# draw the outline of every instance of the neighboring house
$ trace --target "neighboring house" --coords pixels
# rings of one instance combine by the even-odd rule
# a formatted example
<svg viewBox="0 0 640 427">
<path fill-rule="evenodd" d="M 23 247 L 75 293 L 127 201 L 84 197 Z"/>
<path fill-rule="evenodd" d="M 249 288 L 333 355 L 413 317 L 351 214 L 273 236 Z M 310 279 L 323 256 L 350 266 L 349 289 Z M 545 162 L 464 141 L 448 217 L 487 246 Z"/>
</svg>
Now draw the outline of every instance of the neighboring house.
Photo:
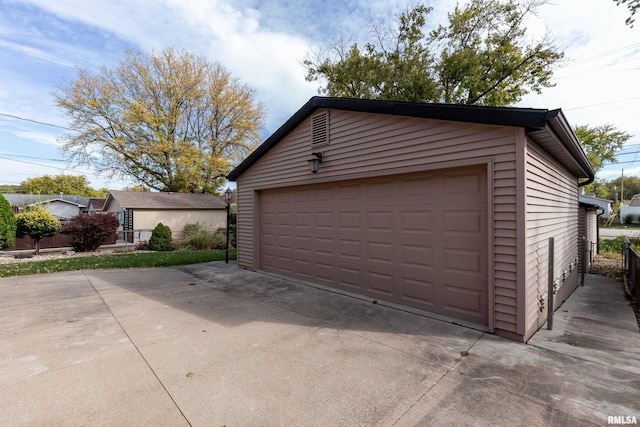
<svg viewBox="0 0 640 427">
<path fill-rule="evenodd" d="M 140 192 L 110 191 L 104 204 L 103 211 L 116 213 L 120 219 L 119 231 L 125 231 L 126 238 L 130 242 L 146 241 L 150 238 L 152 230 L 160 223 L 170 227 L 173 238 L 181 238 L 185 224 L 199 223 L 203 230 L 214 231 L 226 227 L 226 203 L 217 197 L 210 194 L 179 193 L 163 192 Z"/>
<path fill-rule="evenodd" d="M 88 209 L 88 213 L 92 214 L 97 213 L 103 212 L 103 208 L 106 201 L 106 198 L 90 198 L 89 200 Z"/>
<path fill-rule="evenodd" d="M 593 206 L 597 208 L 599 212 L 599 216 L 607 220 L 612 213 L 612 205 L 613 201 L 596 197 L 593 195 L 580 194 L 579 199 L 580 203 L 584 203 Z"/>
<path fill-rule="evenodd" d="M 427 311 L 444 318 L 526 342 L 547 318 L 549 237 L 555 238 L 553 279 L 556 287 L 555 308 L 578 286 L 581 276 L 578 189 L 594 179 L 594 171 L 561 110 L 506 108 L 393 102 L 314 97 L 227 176 L 238 185 L 238 266 L 244 269 L 261 270 L 364 296 L 369 299 Z M 318 166 L 317 173 L 311 173 L 311 166 Z"/>
<path fill-rule="evenodd" d="M 640 222 L 640 194 L 635 194 L 627 205 L 621 203 L 620 208 L 620 224 L 631 223 L 636 223 Z"/>
<path fill-rule="evenodd" d="M 75 216 L 80 213 L 85 213 L 89 212 L 89 203 L 91 199 L 87 197 L 78 196 L 56 195 L 24 194 L 2 194 L 12 206 L 15 213 L 22 211 L 25 207 L 30 206 L 41 205 L 59 219 L 67 219 Z"/>
<path fill-rule="evenodd" d="M 579 224 L 580 236 L 584 236 L 584 248 L 586 249 L 588 257 L 583 257 L 582 251 L 579 255 L 580 257 L 579 264 L 583 266 L 587 272 L 593 261 L 593 258 L 597 252 L 599 237 L 599 217 L 605 218 L 609 218 L 612 212 L 611 205 L 612 201 L 593 196 L 580 194 L 579 199 L 580 219 Z M 585 260 L 587 264 L 582 264 Z"/>
</svg>

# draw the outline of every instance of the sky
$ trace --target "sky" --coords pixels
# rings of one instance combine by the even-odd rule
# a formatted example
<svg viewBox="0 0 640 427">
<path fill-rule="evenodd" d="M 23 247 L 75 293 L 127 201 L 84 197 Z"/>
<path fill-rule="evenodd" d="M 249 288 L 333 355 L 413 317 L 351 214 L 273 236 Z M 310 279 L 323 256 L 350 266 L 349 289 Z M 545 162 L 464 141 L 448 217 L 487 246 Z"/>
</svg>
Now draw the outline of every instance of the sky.
<svg viewBox="0 0 640 427">
<path fill-rule="evenodd" d="M 302 62 L 308 54 L 323 48 L 340 37 L 361 43 L 368 40 L 372 23 L 393 25 L 395 16 L 418 3 L 414 0 L 17 0 L 0 0 L 0 184 L 17 184 L 29 178 L 59 174 L 84 175 L 92 187 L 115 190 L 134 185 L 131 181 L 96 175 L 95 171 L 65 162 L 59 141 L 69 123 L 54 101 L 55 87 L 74 81 L 80 68 L 96 71 L 102 66 L 116 66 L 127 48 L 146 53 L 169 47 L 183 49 L 222 65 L 244 84 L 253 88 L 267 113 L 263 134 L 266 139 L 311 97 L 318 94 L 319 82 L 306 82 Z M 572 126 L 610 124 L 633 135 L 618 155 L 618 163 L 605 166 L 596 176 L 607 181 L 622 176 L 640 176 L 640 21 L 633 29 L 624 24 L 629 12 L 611 0 L 549 0 L 527 23 L 529 37 L 534 40 L 546 34 L 566 56 L 554 75 L 555 87 L 544 89 L 542 94 L 528 94 L 515 106 L 550 109 L 561 108 Z M 452 0 L 424 0 L 433 10 L 428 19 L 427 29 L 446 23 L 446 16 L 457 4 Z"/>
</svg>

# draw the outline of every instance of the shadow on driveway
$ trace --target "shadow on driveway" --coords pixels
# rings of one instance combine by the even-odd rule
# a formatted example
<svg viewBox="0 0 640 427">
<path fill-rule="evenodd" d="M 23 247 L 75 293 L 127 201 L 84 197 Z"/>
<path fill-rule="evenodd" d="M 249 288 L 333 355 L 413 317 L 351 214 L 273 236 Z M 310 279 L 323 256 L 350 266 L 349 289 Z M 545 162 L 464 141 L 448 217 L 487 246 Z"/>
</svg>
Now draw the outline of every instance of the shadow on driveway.
<svg viewBox="0 0 640 427">
<path fill-rule="evenodd" d="M 0 361 L 0 412 L 9 425 L 63 424 L 68 425 L 413 425 L 419 424 L 494 425 L 603 425 L 609 415 L 640 416 L 636 396 L 640 386 L 640 375 L 591 360 L 545 348 L 513 342 L 472 329 L 337 294 L 268 275 L 240 270 L 233 264 L 209 263 L 176 268 L 86 271 L 0 279 L 0 352 L 8 356 Z"/>
</svg>

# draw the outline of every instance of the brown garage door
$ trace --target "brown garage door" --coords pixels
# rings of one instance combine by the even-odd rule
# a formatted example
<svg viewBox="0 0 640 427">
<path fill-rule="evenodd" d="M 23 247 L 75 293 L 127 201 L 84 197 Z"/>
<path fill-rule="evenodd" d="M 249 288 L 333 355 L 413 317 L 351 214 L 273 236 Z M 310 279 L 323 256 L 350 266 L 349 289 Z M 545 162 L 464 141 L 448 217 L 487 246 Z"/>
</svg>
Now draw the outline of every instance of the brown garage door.
<svg viewBox="0 0 640 427">
<path fill-rule="evenodd" d="M 263 270 L 277 273 L 481 324 L 487 324 L 487 215 L 486 168 L 482 166 L 441 170 L 428 172 L 262 191 L 261 196 L 261 264 Z"/>
</svg>

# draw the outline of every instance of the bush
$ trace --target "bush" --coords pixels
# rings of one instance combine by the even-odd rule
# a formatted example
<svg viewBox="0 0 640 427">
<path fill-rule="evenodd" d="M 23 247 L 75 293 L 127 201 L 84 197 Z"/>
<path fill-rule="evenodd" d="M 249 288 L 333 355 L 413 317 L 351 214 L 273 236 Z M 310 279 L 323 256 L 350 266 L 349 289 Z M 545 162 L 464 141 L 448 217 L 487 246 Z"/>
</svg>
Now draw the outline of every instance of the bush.
<svg viewBox="0 0 640 427">
<path fill-rule="evenodd" d="M 16 222 L 16 237 L 30 236 L 35 242 L 35 253 L 39 255 L 39 243 L 42 238 L 54 236 L 61 225 L 59 220 L 48 211 L 41 206 L 28 209 L 20 213 L 15 216 Z"/>
<path fill-rule="evenodd" d="M 149 249 L 156 251 L 171 251 L 174 249 L 171 236 L 171 231 L 169 227 L 160 223 L 153 229 L 151 237 L 148 243 Z"/>
<path fill-rule="evenodd" d="M 90 252 L 94 251 L 108 238 L 114 234 L 118 227 L 119 222 L 114 213 L 94 214 L 93 215 L 81 213 L 70 219 L 61 229 L 61 234 L 66 234 L 71 236 L 71 244 L 75 251 L 80 252 Z"/>
<path fill-rule="evenodd" d="M 186 224 L 184 228 L 185 239 L 180 243 L 180 249 L 185 250 L 203 250 L 224 249 L 226 244 L 226 237 L 219 233 L 212 233 L 201 229 L 199 224 Z"/>
<path fill-rule="evenodd" d="M 634 223 L 635 219 L 636 219 L 636 215 L 632 214 L 628 214 L 624 216 L 624 223 L 626 224 L 630 224 Z"/>
<path fill-rule="evenodd" d="M 602 239 L 600 241 L 600 253 L 615 253 L 619 254 L 623 251 L 624 236 L 619 236 L 614 239 L 610 239 L 606 240 Z"/>
<path fill-rule="evenodd" d="M 16 221 L 10 204 L 5 197 L 0 194 L 0 249 L 2 249 L 14 246 L 16 233 Z"/>
</svg>

